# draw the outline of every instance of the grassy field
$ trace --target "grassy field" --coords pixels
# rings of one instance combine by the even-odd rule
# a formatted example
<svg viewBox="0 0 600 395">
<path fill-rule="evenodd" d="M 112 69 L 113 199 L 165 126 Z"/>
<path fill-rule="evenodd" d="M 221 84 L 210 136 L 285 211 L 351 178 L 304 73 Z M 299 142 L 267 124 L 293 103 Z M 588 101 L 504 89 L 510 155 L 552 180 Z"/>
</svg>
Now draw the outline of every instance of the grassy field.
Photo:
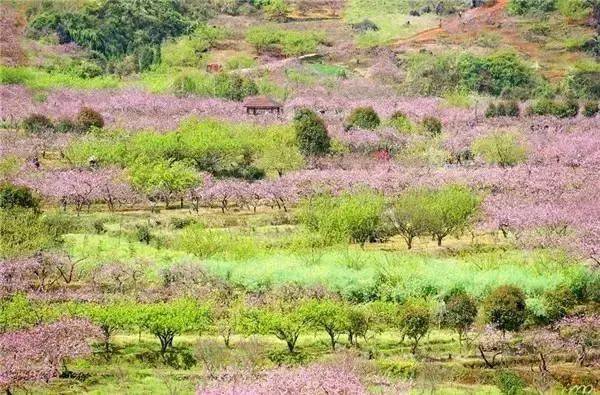
<svg viewBox="0 0 600 395">
<path fill-rule="evenodd" d="M 439 18 L 432 14 L 427 14 L 417 17 L 413 17 L 409 15 L 409 11 L 417 9 L 421 6 L 430 3 L 426 1 L 418 2 L 411 2 L 400 0 L 383 1 L 361 0 L 350 0 L 347 5 L 343 15 L 346 22 L 355 24 L 367 19 L 378 25 L 379 30 L 360 33 L 357 38 L 357 45 L 364 47 L 373 47 L 388 44 L 398 39 L 404 39 L 419 33 L 425 30 L 437 27 L 439 23 Z"/>
</svg>

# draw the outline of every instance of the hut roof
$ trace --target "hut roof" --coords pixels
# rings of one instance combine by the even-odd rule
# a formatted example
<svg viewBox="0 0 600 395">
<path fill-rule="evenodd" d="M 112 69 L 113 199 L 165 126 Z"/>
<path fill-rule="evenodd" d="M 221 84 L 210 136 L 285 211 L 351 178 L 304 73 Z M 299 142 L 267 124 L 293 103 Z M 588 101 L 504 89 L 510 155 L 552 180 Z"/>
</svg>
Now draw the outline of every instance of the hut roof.
<svg viewBox="0 0 600 395">
<path fill-rule="evenodd" d="M 247 108 L 267 109 L 276 108 L 281 108 L 283 105 L 270 98 L 266 96 L 251 96 L 253 97 L 248 97 L 243 101 L 243 106 Z"/>
</svg>

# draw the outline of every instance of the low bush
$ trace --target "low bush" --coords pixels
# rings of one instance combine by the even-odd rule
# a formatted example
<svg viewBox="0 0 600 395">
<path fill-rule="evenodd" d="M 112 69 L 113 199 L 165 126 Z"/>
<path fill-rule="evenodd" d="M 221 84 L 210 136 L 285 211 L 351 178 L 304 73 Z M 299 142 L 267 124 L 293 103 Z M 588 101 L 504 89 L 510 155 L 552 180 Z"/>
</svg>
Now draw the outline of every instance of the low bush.
<svg viewBox="0 0 600 395">
<path fill-rule="evenodd" d="M 487 118 L 500 117 L 502 116 L 517 117 L 520 115 L 520 110 L 518 102 L 510 100 L 512 101 L 494 103 L 490 103 L 486 111 L 485 115 Z"/>
<path fill-rule="evenodd" d="M 520 136 L 512 132 L 502 132 L 498 131 L 486 136 L 481 137 L 475 140 L 472 145 L 472 152 L 481 157 L 489 164 L 499 165 L 503 167 L 516 165 L 525 161 L 527 157 L 527 150 L 520 141 Z"/>
<path fill-rule="evenodd" d="M 346 121 L 346 129 L 354 128 L 358 128 L 372 130 L 378 127 L 381 123 L 380 119 L 378 115 L 372 107 L 360 107 L 354 109 L 349 116 Z"/>
<path fill-rule="evenodd" d="M 39 134 L 47 132 L 54 132 L 54 126 L 51 120 L 46 116 L 42 114 L 31 114 L 22 121 L 22 126 L 24 130 L 28 133 L 33 134 Z"/>
<path fill-rule="evenodd" d="M 576 100 L 569 99 L 561 101 L 555 101 L 548 99 L 540 99 L 531 105 L 528 110 L 529 114 L 545 116 L 547 115 L 551 115 L 562 118 L 576 117 L 579 112 L 579 105 Z"/>
<path fill-rule="evenodd" d="M 600 100 L 600 65 L 596 62 L 582 62 L 576 64 L 566 77 L 565 81 L 567 87 L 572 94 L 579 98 L 594 100 Z"/>
<path fill-rule="evenodd" d="M 66 118 L 61 118 L 56 122 L 55 127 L 56 132 L 61 133 L 66 133 L 77 132 L 82 129 L 80 129 L 77 123 L 70 119 Z"/>
<path fill-rule="evenodd" d="M 425 117 L 422 121 L 422 125 L 425 130 L 425 131 L 434 136 L 440 135 L 442 131 L 443 126 L 441 121 L 439 118 L 433 117 Z"/>
<path fill-rule="evenodd" d="M 506 285 L 499 287 L 492 291 L 485 301 L 485 306 L 488 322 L 494 325 L 499 330 L 504 331 L 518 331 L 524 323 L 526 318 L 526 303 L 525 296 L 522 290 L 514 286 Z"/>
<path fill-rule="evenodd" d="M 328 135 L 325 123 L 318 115 L 311 110 L 307 109 L 299 109 L 294 116 L 294 126 L 296 133 L 296 138 L 299 149 L 302 154 L 309 156 L 326 154 L 330 151 L 331 145 L 331 141 Z"/>
<path fill-rule="evenodd" d="M 197 85 L 194 79 L 190 75 L 186 74 L 182 74 L 178 76 L 173 80 L 172 89 L 174 94 L 178 97 L 183 97 L 197 93 Z"/>
<path fill-rule="evenodd" d="M 508 91 L 512 91 L 518 88 L 532 91 L 536 85 L 536 81 L 534 69 L 528 64 L 523 61 L 517 54 L 510 52 L 500 52 L 484 57 L 477 57 L 471 54 L 464 54 L 459 57 L 457 66 L 459 71 L 461 85 L 468 90 L 482 93 L 486 93 L 498 96 Z"/>
<path fill-rule="evenodd" d="M 505 370 L 503 370 L 497 373 L 495 382 L 500 391 L 504 395 L 520 395 L 525 393 L 525 389 L 526 385 L 525 381 L 518 375 L 512 372 Z"/>
<path fill-rule="evenodd" d="M 593 117 L 597 115 L 600 111 L 600 107 L 598 103 L 599 102 L 590 101 L 585 103 L 583 109 L 582 114 L 586 117 Z"/>
<path fill-rule="evenodd" d="M 377 31 L 380 29 L 379 28 L 375 23 L 368 19 L 365 19 L 360 22 L 352 24 L 351 25 L 352 29 L 353 29 L 361 33 L 363 33 L 371 31 Z"/>
<path fill-rule="evenodd" d="M 246 97 L 258 94 L 258 87 L 254 81 L 254 80 L 235 74 L 226 74 L 224 73 L 217 76 L 214 81 L 214 95 L 223 98 L 230 100 L 241 101 Z"/>
<path fill-rule="evenodd" d="M 529 13 L 545 13 L 555 11 L 557 6 L 557 0 L 511 0 L 509 4 L 509 10 L 512 14 L 519 15 L 523 15 Z"/>
<path fill-rule="evenodd" d="M 0 187 L 0 209 L 6 209 L 21 208 L 36 209 L 39 207 L 39 203 L 38 199 L 34 197 L 30 189 L 26 187 L 17 186 L 10 184 L 2 184 Z"/>
<path fill-rule="evenodd" d="M 397 111 L 391 116 L 389 120 L 389 124 L 393 127 L 399 132 L 405 133 L 409 133 L 413 131 L 414 127 L 409 118 L 403 112 Z"/>
<path fill-rule="evenodd" d="M 104 125 L 104 120 L 101 114 L 93 109 L 88 107 L 83 107 L 78 113 L 76 117 L 76 122 L 78 126 L 82 132 L 86 132 L 93 128 L 102 128 Z"/>
<path fill-rule="evenodd" d="M 143 225 L 141 225 L 136 227 L 136 240 L 142 243 L 149 244 L 152 239 L 152 235 L 149 226 Z"/>
</svg>

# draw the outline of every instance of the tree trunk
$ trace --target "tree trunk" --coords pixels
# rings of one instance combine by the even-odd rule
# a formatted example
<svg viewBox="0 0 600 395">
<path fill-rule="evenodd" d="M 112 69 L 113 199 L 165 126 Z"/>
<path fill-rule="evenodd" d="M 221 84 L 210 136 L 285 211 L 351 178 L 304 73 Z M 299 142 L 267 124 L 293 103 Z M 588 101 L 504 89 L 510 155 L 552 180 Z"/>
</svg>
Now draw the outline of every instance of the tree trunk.
<svg viewBox="0 0 600 395">
<path fill-rule="evenodd" d="M 294 352 L 296 341 L 295 339 L 286 339 L 286 342 L 289 352 L 292 353 Z"/>
<path fill-rule="evenodd" d="M 481 346 L 478 346 L 478 349 L 482 358 L 484 361 L 484 362 L 488 368 L 492 368 L 493 369 L 494 367 L 488 360 Z"/>
<path fill-rule="evenodd" d="M 327 330 L 327 332 L 330 338 L 330 342 L 332 351 L 335 351 L 336 345 L 335 333 L 333 331 Z"/>
<path fill-rule="evenodd" d="M 442 245 L 443 236 L 437 236 L 437 243 L 438 247 L 441 247 Z"/>
</svg>

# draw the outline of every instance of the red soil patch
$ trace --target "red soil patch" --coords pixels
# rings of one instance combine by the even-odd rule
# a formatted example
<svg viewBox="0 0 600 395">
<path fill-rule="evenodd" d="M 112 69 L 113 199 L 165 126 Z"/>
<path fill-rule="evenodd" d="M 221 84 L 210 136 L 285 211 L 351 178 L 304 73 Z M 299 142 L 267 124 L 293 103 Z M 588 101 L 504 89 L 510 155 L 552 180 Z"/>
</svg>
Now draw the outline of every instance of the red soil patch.
<svg viewBox="0 0 600 395">
<path fill-rule="evenodd" d="M 439 37 L 448 35 L 466 33 L 474 31 L 479 31 L 486 27 L 499 23 L 502 19 L 509 0 L 497 0 L 495 4 L 487 7 L 481 7 L 470 9 L 459 16 L 457 15 L 449 19 L 445 20 L 440 19 L 440 27 L 425 30 L 415 35 L 395 42 L 393 46 L 408 44 L 414 44 L 432 42 L 436 41 Z"/>
</svg>

